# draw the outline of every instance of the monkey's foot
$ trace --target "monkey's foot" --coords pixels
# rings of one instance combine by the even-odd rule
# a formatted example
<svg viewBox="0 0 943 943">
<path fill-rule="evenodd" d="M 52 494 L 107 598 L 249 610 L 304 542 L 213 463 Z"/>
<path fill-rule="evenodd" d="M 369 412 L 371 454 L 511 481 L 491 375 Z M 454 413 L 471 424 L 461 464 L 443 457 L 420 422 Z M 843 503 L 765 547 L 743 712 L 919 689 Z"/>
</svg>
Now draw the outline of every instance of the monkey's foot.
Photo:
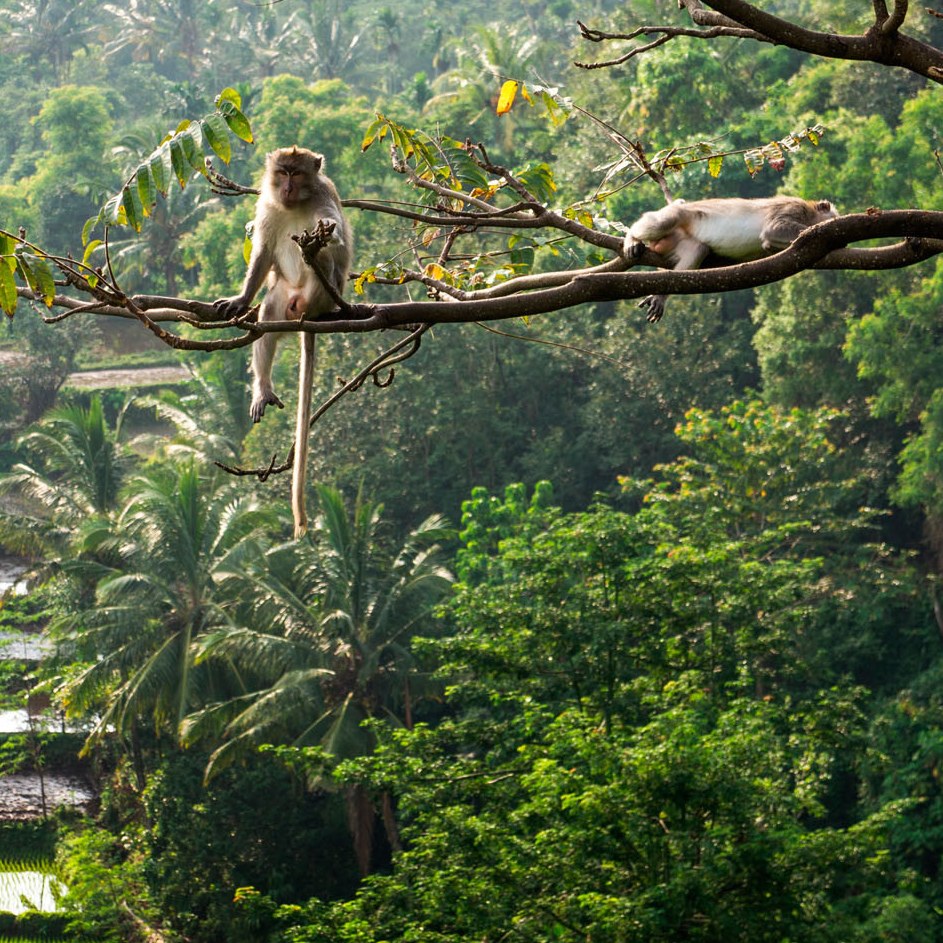
<svg viewBox="0 0 943 943">
<path fill-rule="evenodd" d="M 246 301 L 243 297 L 239 296 L 231 298 L 224 298 L 214 301 L 214 306 L 217 310 L 222 318 L 233 319 L 240 316 L 249 310 L 250 302 Z"/>
<path fill-rule="evenodd" d="M 661 296 L 651 294 L 638 303 L 638 307 L 648 309 L 647 320 L 650 323 L 656 323 L 661 320 L 665 309 L 665 299 Z"/>
<path fill-rule="evenodd" d="M 647 247 L 644 243 L 636 240 L 627 234 L 623 242 L 623 255 L 629 261 L 637 261 L 645 252 Z"/>
<path fill-rule="evenodd" d="M 283 403 L 272 390 L 256 394 L 250 406 L 249 412 L 251 418 L 254 423 L 258 423 L 263 416 L 267 405 L 274 405 L 281 409 L 285 408 Z"/>
</svg>

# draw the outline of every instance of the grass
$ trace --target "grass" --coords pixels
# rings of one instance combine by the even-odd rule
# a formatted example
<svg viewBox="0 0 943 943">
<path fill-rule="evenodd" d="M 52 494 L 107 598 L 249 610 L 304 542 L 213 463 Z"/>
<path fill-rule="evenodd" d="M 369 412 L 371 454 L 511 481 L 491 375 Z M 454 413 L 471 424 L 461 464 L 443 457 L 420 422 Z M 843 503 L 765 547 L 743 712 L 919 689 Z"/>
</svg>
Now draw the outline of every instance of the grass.
<svg viewBox="0 0 943 943">
<path fill-rule="evenodd" d="M 140 351 L 118 354 L 113 351 L 81 351 L 77 359 L 75 369 L 82 370 L 128 369 L 140 367 L 174 366 L 180 364 L 180 357 L 168 347 L 165 351 Z"/>
<path fill-rule="evenodd" d="M 3 823 L 0 827 L 0 861 L 10 869 L 28 869 L 36 862 L 48 863 L 52 861 L 55 854 L 58 832 L 55 819 Z"/>
</svg>

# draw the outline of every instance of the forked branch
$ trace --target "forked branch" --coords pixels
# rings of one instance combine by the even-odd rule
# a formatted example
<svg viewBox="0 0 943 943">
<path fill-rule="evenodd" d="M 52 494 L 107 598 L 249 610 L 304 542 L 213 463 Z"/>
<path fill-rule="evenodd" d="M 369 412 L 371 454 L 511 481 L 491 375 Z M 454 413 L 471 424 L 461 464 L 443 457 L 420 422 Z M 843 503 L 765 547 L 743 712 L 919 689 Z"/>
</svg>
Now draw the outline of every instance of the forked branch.
<svg viewBox="0 0 943 943">
<path fill-rule="evenodd" d="M 721 37 L 744 38 L 787 47 L 821 57 L 871 62 L 903 68 L 943 84 L 943 52 L 902 31 L 909 11 L 907 0 L 897 0 L 889 12 L 885 0 L 873 0 L 874 22 L 862 34 L 838 34 L 813 30 L 765 11 L 744 0 L 679 0 L 679 7 L 686 11 L 694 27 L 669 24 L 643 25 L 627 33 L 609 33 L 580 24 L 581 37 L 593 43 L 633 41 L 643 36 L 656 37 L 649 42 L 636 45 L 610 59 L 593 63 L 577 63 L 580 67 L 594 69 L 615 66 L 675 39 L 684 38 L 711 40 Z"/>
</svg>

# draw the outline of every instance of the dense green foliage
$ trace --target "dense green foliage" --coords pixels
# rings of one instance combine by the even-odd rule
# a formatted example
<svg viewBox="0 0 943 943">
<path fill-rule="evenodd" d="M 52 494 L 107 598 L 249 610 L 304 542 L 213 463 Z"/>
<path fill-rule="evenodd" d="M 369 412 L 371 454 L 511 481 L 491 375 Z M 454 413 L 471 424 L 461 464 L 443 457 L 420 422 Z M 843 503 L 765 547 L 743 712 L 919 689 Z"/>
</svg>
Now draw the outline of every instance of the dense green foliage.
<svg viewBox="0 0 943 943">
<path fill-rule="evenodd" d="M 943 941 L 943 603 L 943 395 L 940 384 L 943 265 L 928 263 L 893 273 L 814 272 L 751 292 L 679 299 L 656 326 L 628 305 L 604 304 L 500 326 L 438 326 L 387 389 L 365 386 L 325 414 L 312 434 L 312 532 L 290 541 L 285 481 L 228 477 L 213 462 L 267 466 L 289 437 L 293 402 L 254 428 L 248 420 L 243 351 L 188 357 L 193 380 L 155 396 L 83 395 L 65 383 L 77 361 L 168 356 L 140 326 L 103 318 L 44 325 L 24 301 L 0 332 L 0 548 L 33 558 L 45 581 L 28 603 L 0 600 L 1 628 L 46 626 L 57 646 L 37 679 L 84 734 L 84 753 L 102 791 L 97 815 L 30 830 L 70 887 L 63 917 L 0 920 L 2 932 L 222 943 L 496 943 L 507 940 L 613 943 L 902 943 Z M 527 0 L 506 10 L 475 0 L 446 8 L 423 1 L 401 10 L 361 0 L 294 0 L 276 4 L 0 0 L 0 229 L 82 256 L 81 230 L 182 119 L 210 115 L 213 95 L 229 87 L 252 126 L 253 146 L 234 133 L 228 175 L 249 184 L 267 149 L 295 142 L 321 150 L 344 198 L 415 201 L 379 146 L 360 147 L 378 112 L 403 126 L 484 142 L 496 162 L 539 168 L 554 204 L 626 223 L 663 196 L 627 170 L 596 190 L 621 153 L 600 123 L 574 110 L 564 122 L 522 102 L 501 117 L 494 110 L 503 79 L 542 80 L 653 153 L 707 141 L 731 153 L 822 123 L 825 136 L 751 179 L 732 153 L 716 177 L 696 161 L 668 181 L 684 197 L 789 193 L 834 200 L 842 210 L 943 205 L 943 97 L 909 73 L 748 42 L 669 44 L 603 73 L 576 70 L 571 61 L 591 59 L 573 21 L 614 29 L 663 20 L 667 4 Z M 108 259 L 127 291 L 215 299 L 239 285 L 250 203 L 172 181 L 143 227 L 114 228 Z M 599 261 L 566 242 L 485 234 L 466 272 L 489 278 L 503 265 L 542 271 Z M 352 209 L 358 269 L 403 264 L 411 234 L 406 221 Z M 318 399 L 389 345 L 382 336 L 336 335 L 319 344 Z M 803 24 L 857 31 L 867 20 L 859 4 L 812 0 L 801 5 Z M 914 16 L 907 26 L 940 47 L 943 18 Z M 297 355 L 286 348 L 275 382 L 290 391 Z M 22 694 L 21 664 L 3 670 L 4 690 Z M 367 300 L 390 300 L 396 287 L 364 281 Z M 0 848 L 20 841 L 23 827 L 0 830 Z M 758 4 L 789 16 L 797 4 Z"/>
</svg>

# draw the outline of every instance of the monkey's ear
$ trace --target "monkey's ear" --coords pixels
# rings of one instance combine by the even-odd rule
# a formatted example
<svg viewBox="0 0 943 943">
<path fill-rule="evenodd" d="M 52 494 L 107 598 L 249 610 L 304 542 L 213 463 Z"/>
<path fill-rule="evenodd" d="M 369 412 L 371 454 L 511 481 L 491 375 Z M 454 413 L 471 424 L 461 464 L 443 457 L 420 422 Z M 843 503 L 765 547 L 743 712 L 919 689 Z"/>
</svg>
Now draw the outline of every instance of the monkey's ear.
<svg viewBox="0 0 943 943">
<path fill-rule="evenodd" d="M 314 168 L 315 172 L 320 172 L 323 166 L 324 159 L 322 155 L 318 154 L 313 154 L 313 160 Z"/>
</svg>

